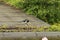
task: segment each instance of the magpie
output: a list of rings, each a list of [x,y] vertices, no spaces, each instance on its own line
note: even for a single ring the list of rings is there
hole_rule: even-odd
[[[30,20],[27,19],[23,20],[23,22],[28,23],[29,21]]]

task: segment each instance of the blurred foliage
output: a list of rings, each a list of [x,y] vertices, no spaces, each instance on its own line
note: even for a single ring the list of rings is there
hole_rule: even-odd
[[[39,32],[43,32],[41,31],[48,32],[60,32],[60,24],[57,23],[49,27],[42,27],[38,29]]]
[[[50,24],[52,24],[60,22],[60,0],[4,0],[4,2],[6,2],[8,4],[15,6],[16,8],[20,8],[24,9],[25,12],[27,12],[27,14],[33,15],[42,20],[49,23]]]

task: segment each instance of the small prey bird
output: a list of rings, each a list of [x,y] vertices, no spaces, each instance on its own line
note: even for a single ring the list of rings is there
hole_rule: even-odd
[[[21,22],[27,23],[30,21],[27,19],[26,19]]]

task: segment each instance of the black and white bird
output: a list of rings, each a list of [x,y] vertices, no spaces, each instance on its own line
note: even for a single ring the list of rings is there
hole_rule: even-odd
[[[26,20],[21,21],[27,24],[28,22],[29,24],[29,20],[28,19],[24,19]]]

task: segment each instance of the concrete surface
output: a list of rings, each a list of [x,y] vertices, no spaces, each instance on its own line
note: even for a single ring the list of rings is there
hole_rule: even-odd
[[[53,36],[51,37],[59,37],[60,36],[60,32],[0,32],[0,38],[3,37],[4,38],[5,37],[10,38],[8,37],[12,38],[11,37],[15,38],[16,36],[16,38],[21,37],[25,38],[30,37],[45,37],[45,36],[49,37]]]

